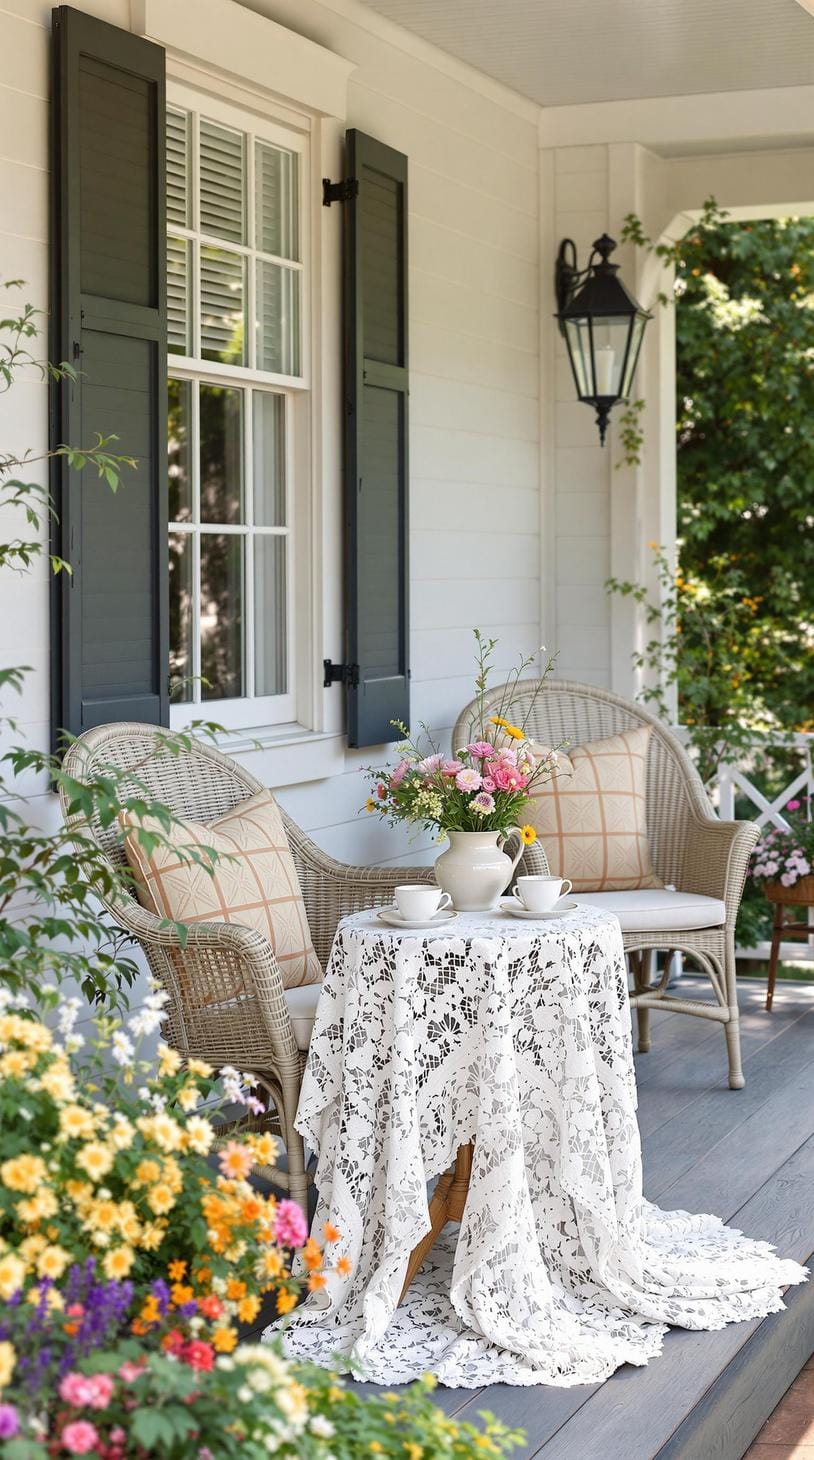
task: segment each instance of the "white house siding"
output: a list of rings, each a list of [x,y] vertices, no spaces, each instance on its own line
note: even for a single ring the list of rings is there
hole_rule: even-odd
[[[411,562],[413,722],[425,721],[444,738],[471,692],[473,624],[501,639],[500,668],[540,641],[538,241],[538,147],[535,109],[477,78],[382,22],[346,5],[344,15],[311,0],[273,0],[251,7],[356,63],[349,87],[347,125],[359,127],[407,154],[410,166]],[[47,138],[50,5],[43,0],[0,0],[0,273],[28,281],[24,296],[43,306],[47,299]],[[357,811],[365,793],[360,768],[378,753],[350,752],[339,735],[320,748],[237,752],[260,777],[279,786],[281,799],[322,846],[337,857],[368,862],[425,860],[434,853],[426,837],[413,844]],[[43,564],[28,579],[0,575],[0,650],[4,662],[32,665],[18,713],[30,741],[45,746],[48,738],[48,576]],[[13,405],[0,399],[0,437],[3,447],[43,449],[47,440],[45,387],[35,384],[14,388]],[[324,653],[336,655],[338,527],[328,527]],[[94,0],[80,8],[125,28],[131,23],[129,0]],[[42,822],[55,815],[52,799],[37,785],[29,815]],[[324,463],[332,499],[339,496],[339,462]],[[337,499],[325,502],[325,520],[338,523]],[[327,691],[332,713],[340,690]]]

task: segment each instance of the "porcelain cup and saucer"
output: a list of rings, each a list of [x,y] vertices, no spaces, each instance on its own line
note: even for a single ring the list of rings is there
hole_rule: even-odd
[[[502,910],[513,916],[531,920],[563,917],[577,909],[577,900],[567,897],[572,888],[571,880],[547,875],[519,876],[511,895],[502,899],[500,905]]]
[[[426,884],[405,884],[394,888],[395,906],[378,911],[377,918],[389,926],[406,929],[435,927],[453,921],[459,915],[452,908],[452,898],[439,887]]]

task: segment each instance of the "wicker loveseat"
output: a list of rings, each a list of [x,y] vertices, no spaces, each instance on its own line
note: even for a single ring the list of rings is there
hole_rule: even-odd
[[[302,1141],[293,1126],[319,984],[285,991],[272,947],[260,933],[234,924],[215,921],[188,926],[185,937],[140,906],[123,878],[118,893],[104,904],[117,925],[141,944],[151,969],[169,996],[166,1038],[182,1055],[202,1058],[217,1067],[231,1065],[253,1074],[267,1101],[266,1126],[280,1135],[287,1152],[287,1170],[275,1168],[268,1174],[304,1206],[308,1182]],[[184,737],[182,748],[166,749],[168,733],[140,724],[116,723],[93,729],[72,744],[65,758],[65,770],[80,783],[113,770],[132,774],[133,795],[139,786],[179,817],[209,822],[264,788],[240,765],[207,744]],[[326,855],[283,813],[287,836],[299,878],[315,950],[324,969],[338,921],[346,914],[392,901],[394,886],[406,880],[433,881],[432,869],[358,867],[341,864]],[[118,828],[89,823],[82,815],[67,818],[79,835],[92,837],[117,871],[127,866]],[[63,813],[67,815],[67,798],[62,794]]]
[[[734,935],[735,921],[751,852],[760,834],[753,822],[722,822],[714,813],[699,776],[678,740],[647,709],[589,685],[552,680],[541,686],[534,681],[521,681],[504,713],[527,728],[527,733],[543,745],[577,747],[644,724],[651,727],[646,792],[647,827],[654,869],[665,885],[665,892],[579,893],[580,900],[609,908],[619,916],[635,982],[630,1004],[636,1007],[640,1050],[650,1049],[649,1010],[655,1007],[718,1021],[724,1026],[728,1051],[730,1088],[739,1089],[745,1084],[741,1064]],[[668,968],[657,986],[652,983],[653,956],[657,950],[682,952],[690,956],[710,978],[716,1002],[676,997],[667,988]],[[453,749],[470,740],[478,705],[474,700],[463,710],[453,733]],[[548,871],[543,847],[538,844],[525,851],[524,863],[527,874]],[[501,686],[487,695],[487,713],[494,713],[505,692]]]

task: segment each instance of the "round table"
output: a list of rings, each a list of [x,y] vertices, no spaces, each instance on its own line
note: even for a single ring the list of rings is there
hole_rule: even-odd
[[[329,1219],[343,1234],[332,1254],[351,1258],[350,1276],[329,1275],[328,1286],[291,1317],[284,1338],[290,1353],[332,1366],[344,1355],[380,1384],[409,1381],[429,1370],[448,1386],[480,1387],[495,1382],[565,1385],[603,1381],[623,1362],[643,1364],[660,1351],[666,1324],[709,1330],[781,1308],[781,1287],[804,1280],[805,1270],[723,1226],[717,1217],[661,1211],[644,1201],[625,964],[619,923],[611,914],[584,907],[558,920],[522,921],[503,913],[466,914],[438,929],[409,932],[387,928],[372,910],[345,918],[337,932],[316,1016],[296,1125],[318,1157],[315,1236]],[[471,1176],[459,1229],[448,1226],[400,1302],[410,1255],[429,1230],[428,1185],[472,1142]]]

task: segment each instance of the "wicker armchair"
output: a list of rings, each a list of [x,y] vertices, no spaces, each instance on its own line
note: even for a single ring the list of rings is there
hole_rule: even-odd
[[[118,894],[104,904],[117,925],[141,944],[152,972],[169,995],[166,1038],[185,1057],[198,1057],[219,1068],[229,1064],[252,1073],[267,1102],[267,1112],[260,1124],[280,1136],[287,1152],[287,1170],[271,1167],[265,1174],[305,1207],[310,1174],[306,1172],[303,1141],[293,1127],[306,1055],[298,1045],[279,969],[270,943],[258,932],[233,924],[215,921],[188,926],[185,939],[138,903],[124,878]],[[178,817],[210,822],[264,788],[242,766],[205,743],[185,741],[184,749],[166,750],[168,732],[140,724],[118,723],[95,728],[73,743],[65,758],[65,770],[79,782],[101,775],[106,771],[131,772],[137,783]],[[283,811],[283,819],[300,882],[315,950],[324,969],[338,922],[346,914],[392,901],[394,886],[406,879],[433,882],[432,868],[378,868],[341,865],[321,851]],[[116,870],[127,866],[118,827],[102,827],[76,814],[67,821],[80,835],[92,837]],[[62,809],[67,818],[67,798],[62,794]]]
[[[506,713],[519,723],[526,723],[529,735],[542,743],[555,746],[566,742],[573,747],[646,724],[652,728],[646,786],[648,832],[655,871],[668,888],[720,901],[715,926],[636,928],[635,907],[622,918],[624,945],[629,955],[635,985],[630,1003],[636,1008],[640,1051],[650,1049],[649,1011],[654,1007],[721,1022],[728,1048],[730,1088],[739,1090],[745,1084],[741,1063],[734,930],[750,854],[760,834],[753,822],[722,822],[714,813],[697,772],[677,739],[647,709],[592,686],[553,680],[540,687],[535,681],[521,682]],[[680,998],[668,992],[669,965],[657,986],[652,983],[654,953],[679,951],[692,957],[710,979],[716,1002]],[[477,706],[475,700],[463,710],[453,733],[453,749],[470,739]],[[538,844],[525,851],[524,862],[526,873],[544,873],[549,869],[543,849]],[[504,691],[498,688],[489,693],[486,706],[494,710]],[[613,894],[593,894],[589,900],[602,904],[613,906]],[[628,893],[626,899],[647,898],[648,894]]]

